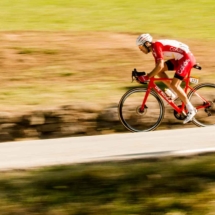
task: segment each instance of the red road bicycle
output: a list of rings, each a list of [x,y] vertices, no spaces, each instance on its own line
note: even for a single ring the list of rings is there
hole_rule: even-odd
[[[122,123],[126,128],[132,132],[145,132],[155,130],[161,123],[165,113],[165,108],[163,100],[165,100],[173,109],[173,113],[176,119],[180,120],[184,120],[187,112],[186,107],[184,103],[180,101],[180,105],[176,104],[176,101],[171,100],[166,94],[156,83],[164,80],[172,80],[172,78],[156,78],[154,77],[149,80],[147,87],[139,88],[135,88],[128,91],[123,95],[119,103],[118,107],[118,111],[119,117]],[[189,100],[198,111],[192,121],[195,125],[203,127],[210,126],[215,124],[215,84],[211,83],[204,83],[198,84],[193,87],[190,86],[190,72],[187,77],[183,80],[185,85],[184,90],[187,95]],[[138,72],[135,68],[132,72],[132,80],[137,80],[138,76],[145,75],[145,72]],[[202,68],[195,64],[194,68],[200,69]]]

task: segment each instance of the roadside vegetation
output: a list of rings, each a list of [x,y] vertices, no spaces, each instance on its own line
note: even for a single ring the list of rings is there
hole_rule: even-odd
[[[156,160],[140,160],[98,163],[79,164],[68,166],[49,167],[45,168],[30,170],[23,170],[1,172],[0,177],[0,207],[1,215],[30,215],[103,215],[140,215],[144,214],[151,215],[211,215],[215,213],[215,167],[214,169],[215,161],[214,153],[210,155],[198,156],[187,158],[164,158]]]
[[[187,1],[159,0],[152,0],[149,2],[138,0],[133,1],[127,0],[122,1],[118,0],[103,1],[97,0],[81,0],[77,1],[73,0],[54,0],[50,1],[36,0],[32,1],[26,0],[9,0],[0,0],[0,7],[2,11],[0,15],[0,30],[7,31],[21,30],[30,31],[28,30],[57,31],[81,31],[85,33],[95,31],[124,32],[134,33],[143,32],[149,32],[153,34],[159,34],[178,38],[205,39],[215,39],[215,30],[213,26],[214,22],[214,12],[215,8],[213,0],[191,0]]]

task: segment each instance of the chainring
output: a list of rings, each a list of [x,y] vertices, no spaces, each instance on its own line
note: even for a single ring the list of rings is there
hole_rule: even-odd
[[[174,111],[174,115],[176,119],[180,120],[184,120],[186,117],[186,115],[182,112],[183,113],[178,113],[175,109]],[[177,106],[180,108],[181,108],[181,105]]]

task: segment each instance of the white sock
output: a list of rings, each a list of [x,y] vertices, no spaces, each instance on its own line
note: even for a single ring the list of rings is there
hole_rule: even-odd
[[[194,110],[194,109],[193,105],[189,102],[186,104],[186,107],[189,113],[190,112]]]

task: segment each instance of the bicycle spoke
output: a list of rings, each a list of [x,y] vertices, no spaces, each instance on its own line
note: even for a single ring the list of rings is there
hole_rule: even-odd
[[[195,90],[188,95],[190,96],[188,96],[191,102],[198,110],[198,111],[193,120],[194,123],[199,126],[205,126],[214,125],[215,123],[215,86],[214,84],[206,83],[205,84],[201,84],[196,86]]]
[[[163,117],[164,112],[164,108],[163,103],[157,95],[153,92],[149,94],[144,110],[142,113],[140,110],[141,105],[146,92],[146,89],[138,88],[130,91],[125,94],[122,98],[119,104],[119,116],[123,124],[128,130],[136,132],[141,131],[147,131],[154,130],[160,123]]]

